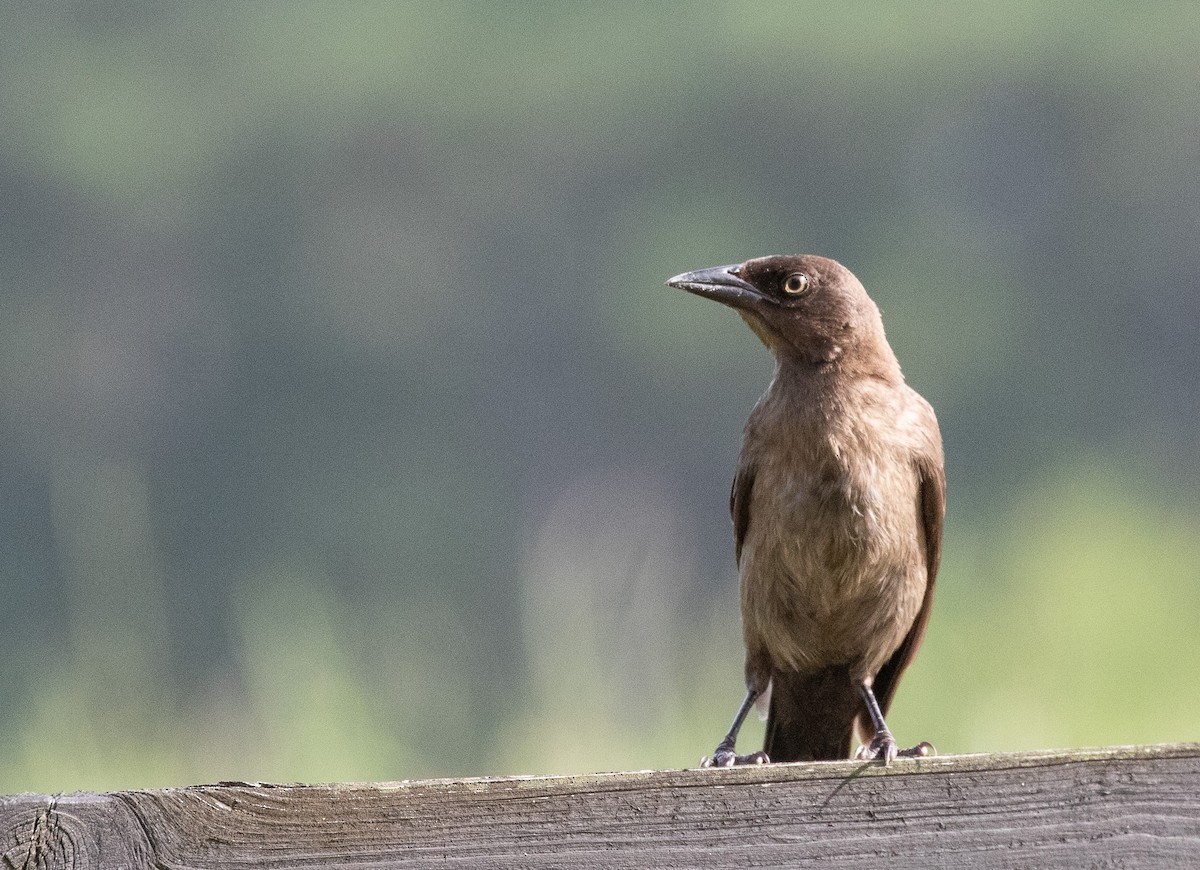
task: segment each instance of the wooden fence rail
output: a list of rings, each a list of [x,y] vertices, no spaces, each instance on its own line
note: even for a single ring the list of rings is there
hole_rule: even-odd
[[[9,868],[455,867],[502,868],[570,867],[655,868],[794,867],[809,864],[835,868],[1038,867],[1200,867],[1200,743],[1074,751],[900,759],[891,769],[853,762],[778,765],[727,770],[675,770],[560,777],[526,777],[361,784],[280,786],[242,783],[96,794],[24,795],[0,798],[0,856]]]

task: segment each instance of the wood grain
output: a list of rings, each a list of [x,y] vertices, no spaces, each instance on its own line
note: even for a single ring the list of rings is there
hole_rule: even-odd
[[[1200,743],[1078,751],[946,757],[898,761],[891,769],[851,762],[780,765],[750,768],[313,786],[274,786],[246,783],[104,794],[24,795],[0,799],[0,847],[5,866],[14,868],[455,867],[503,868],[578,867],[642,868],[697,867],[921,867],[1200,867]]]

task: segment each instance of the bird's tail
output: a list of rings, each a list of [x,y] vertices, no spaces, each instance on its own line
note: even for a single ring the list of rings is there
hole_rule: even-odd
[[[764,749],[772,762],[815,760],[843,760],[849,758],[854,743],[856,719],[864,709],[860,695],[852,682],[847,666],[833,666],[813,673],[777,672],[773,674]]]

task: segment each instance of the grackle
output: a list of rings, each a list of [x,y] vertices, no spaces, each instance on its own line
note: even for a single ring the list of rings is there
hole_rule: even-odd
[[[855,276],[841,264],[821,256],[768,256],[674,276],[667,284],[733,307],[772,352],[776,363],[774,378],[748,419],[730,500],[739,575],[747,693],[730,730],[703,766],[848,758],[857,730],[862,743],[855,756],[890,763],[898,756],[924,756],[934,750],[927,742],[901,751],[884,720],[901,674],[916,654],[928,621],[939,558],[945,503],[945,480],[940,432],[932,407],[907,384],[885,335],[879,311]],[[754,703],[767,706],[764,751],[737,756],[735,737]]]

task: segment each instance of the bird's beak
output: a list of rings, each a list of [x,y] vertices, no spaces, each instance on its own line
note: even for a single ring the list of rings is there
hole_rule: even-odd
[[[669,286],[682,289],[700,296],[713,299],[738,309],[744,309],[762,301],[762,294],[752,285],[741,279],[737,273],[740,265],[729,265],[688,272],[676,276],[665,282]]]

